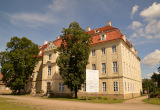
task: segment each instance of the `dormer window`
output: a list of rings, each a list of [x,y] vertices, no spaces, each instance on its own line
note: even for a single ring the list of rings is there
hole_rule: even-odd
[[[99,31],[97,27],[94,31],[96,32],[94,33],[98,33]]]
[[[101,35],[101,40],[106,40],[106,35],[104,34]]]

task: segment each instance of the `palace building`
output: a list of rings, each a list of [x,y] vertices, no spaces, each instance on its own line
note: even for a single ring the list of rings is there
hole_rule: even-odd
[[[97,93],[98,96],[111,97],[121,99],[125,99],[140,96],[142,89],[141,73],[140,60],[137,51],[131,43],[127,40],[125,35],[117,28],[111,26],[111,22],[108,21],[106,26],[94,29],[93,30],[89,27],[85,30],[93,37],[93,43],[90,44],[89,64],[87,65],[87,69],[98,70],[99,72],[99,93]],[[38,57],[40,57],[40,61],[38,62],[28,83],[28,86],[26,86],[26,90],[31,92],[37,94],[43,91],[45,94],[49,93],[54,96],[69,96],[74,93],[69,90],[66,85],[64,85],[63,81],[59,73],[59,68],[57,65],[56,60],[58,56],[58,53],[54,53],[54,50],[61,45],[61,40],[58,36],[55,41],[51,41],[47,43],[47,41],[44,42],[44,45],[40,46],[40,52]],[[80,89],[77,96],[86,96],[86,84],[84,83],[81,90]],[[91,93],[87,93],[89,95],[95,95]]]

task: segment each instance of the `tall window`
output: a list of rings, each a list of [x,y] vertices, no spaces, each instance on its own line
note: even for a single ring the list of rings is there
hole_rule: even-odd
[[[83,91],[86,91],[86,83],[84,83],[83,86]]]
[[[113,62],[113,72],[117,72],[117,62]]]
[[[106,82],[102,82],[102,91],[106,91]]]
[[[49,54],[49,60],[51,60],[51,54]]]
[[[102,48],[102,55],[106,54],[105,53],[105,48]]]
[[[128,83],[128,92],[129,90],[129,81]]]
[[[105,34],[102,34],[101,36],[101,40],[105,40]]]
[[[114,91],[118,91],[118,82],[116,80],[114,83]]]
[[[125,91],[127,91],[127,85],[125,81]]]
[[[104,63],[102,63],[102,73],[106,73],[106,64]]]
[[[48,66],[48,76],[52,75],[51,74],[51,66]]]
[[[95,49],[93,49],[92,52],[92,56],[95,56]]]
[[[38,75],[38,70],[36,73],[36,79]]]
[[[59,91],[62,92],[64,91],[64,83],[59,83]]]
[[[115,53],[116,51],[116,46],[112,46],[112,52]]]
[[[92,70],[96,70],[96,65],[94,64],[92,64]]]

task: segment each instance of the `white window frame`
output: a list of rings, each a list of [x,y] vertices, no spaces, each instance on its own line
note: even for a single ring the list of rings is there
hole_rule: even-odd
[[[59,90],[60,92],[64,92],[64,83],[59,83]]]
[[[48,76],[51,76],[51,68],[53,67],[49,66],[48,67]]]
[[[117,61],[114,61],[113,64],[113,72],[116,73],[117,71]]]
[[[112,53],[116,53],[116,46],[112,46]]]
[[[106,63],[102,63],[102,73],[106,73]]]
[[[95,56],[95,49],[92,49],[92,56]]]
[[[96,65],[94,64],[92,64],[92,70],[96,70]]]
[[[105,92],[106,92],[106,82],[102,82],[102,91]]]
[[[118,81],[114,81],[113,84],[114,89],[113,87],[114,91],[114,92],[118,92]]]
[[[106,40],[106,35],[104,34],[101,35],[101,40]]]
[[[105,55],[105,48],[102,48],[101,52],[102,50],[102,55]]]

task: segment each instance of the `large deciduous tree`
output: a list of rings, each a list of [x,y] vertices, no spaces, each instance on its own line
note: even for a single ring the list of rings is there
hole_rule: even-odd
[[[14,37],[12,38],[11,38],[10,42],[8,42],[6,46],[7,46],[6,51],[0,53],[0,57],[1,71],[3,75],[3,81],[5,81],[7,85],[5,85],[9,87],[13,90],[17,93],[17,92],[20,93],[20,90],[23,89],[28,80],[28,78],[33,72],[33,68],[34,70],[35,65],[38,61],[38,58],[35,56],[38,55],[39,51],[38,45],[33,43],[32,41],[24,37],[22,38]]]
[[[81,86],[84,82],[86,78],[86,65],[88,64],[88,60],[90,51],[90,43],[92,42],[92,38],[85,30],[81,28],[77,22],[72,22],[69,26],[68,28],[63,28],[61,38],[62,39],[61,46],[57,49],[59,53],[59,56],[57,60],[57,63],[59,67],[60,74],[62,77],[65,85],[67,85],[70,90],[75,92],[75,98],[77,98],[77,93]]]

